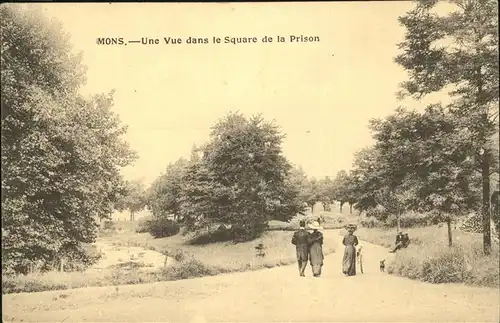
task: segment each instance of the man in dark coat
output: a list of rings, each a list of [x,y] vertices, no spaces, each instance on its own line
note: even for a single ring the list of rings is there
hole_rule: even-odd
[[[407,248],[410,243],[410,241],[408,233],[406,233],[403,235],[402,242],[401,240],[402,246],[403,248]]]
[[[310,234],[305,228],[305,221],[300,221],[300,228],[293,235],[291,243],[296,246],[296,252],[299,270],[300,277],[305,277],[304,273],[306,268],[309,256],[309,249],[308,242]]]
[[[404,237],[403,232],[400,231],[396,237],[396,239],[395,248],[389,252],[393,253],[395,252],[403,246]]]

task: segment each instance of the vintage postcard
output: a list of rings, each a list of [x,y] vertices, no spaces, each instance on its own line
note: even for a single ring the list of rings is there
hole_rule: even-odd
[[[12,322],[499,322],[499,133],[498,2],[493,0],[423,1],[373,1],[201,3],[5,3],[0,6],[1,42],[2,276],[2,321]]]

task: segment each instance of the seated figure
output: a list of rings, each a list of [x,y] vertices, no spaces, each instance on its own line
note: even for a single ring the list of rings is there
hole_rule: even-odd
[[[403,247],[404,243],[405,235],[400,231],[396,237],[395,248],[389,252],[393,253],[397,251],[397,250]]]
[[[406,233],[403,235],[402,242],[402,246],[403,248],[407,248],[410,243],[410,239],[408,233]]]

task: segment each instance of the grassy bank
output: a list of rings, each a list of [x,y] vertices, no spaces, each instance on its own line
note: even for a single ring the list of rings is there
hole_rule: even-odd
[[[291,232],[279,231],[267,232],[259,239],[248,242],[235,244],[231,242],[217,243],[202,245],[191,245],[187,237],[180,235],[166,238],[156,239],[145,233],[135,233],[132,227],[121,230],[116,234],[109,234],[101,239],[107,243],[124,247],[141,247],[160,252],[166,252],[178,261],[174,265],[160,270],[145,271],[144,264],[130,263],[106,268],[99,270],[90,270],[83,272],[53,272],[15,276],[11,277],[3,276],[2,293],[37,292],[51,290],[59,290],[95,286],[123,285],[147,283],[184,279],[242,271],[262,269],[291,264],[295,262],[295,250],[291,242]],[[325,255],[335,251],[335,239],[336,233],[326,231],[324,245]],[[261,243],[263,247],[263,256],[259,256],[255,247]]]
[[[468,233],[457,230],[452,230],[453,242],[453,247],[448,247],[447,226],[428,226],[430,227],[403,229],[410,235],[411,243],[407,249],[400,250],[395,254],[394,261],[390,263],[387,269],[388,273],[432,283],[464,283],[469,285],[495,287],[499,287],[499,251],[497,245],[493,246],[493,253],[489,256],[484,256],[482,249],[482,234]],[[394,247],[396,229],[389,230],[377,228],[369,229],[360,227],[356,233],[359,239],[386,247]]]
[[[180,250],[189,258],[193,258],[200,261],[204,264],[214,267],[225,268],[230,271],[236,271],[250,269],[269,268],[281,265],[291,264],[295,261],[295,250],[291,244],[292,233],[285,231],[272,231],[265,232],[261,238],[251,241],[242,243],[224,242],[213,243],[202,245],[194,245],[189,243],[189,238],[181,235],[171,237],[155,239],[146,233],[130,233],[107,237],[106,239],[109,243],[121,246],[137,246],[161,252],[166,249],[171,250]],[[327,231],[325,234],[325,244],[324,248],[326,253],[332,253],[335,249],[335,234]],[[259,258],[255,247],[262,243],[264,256]]]

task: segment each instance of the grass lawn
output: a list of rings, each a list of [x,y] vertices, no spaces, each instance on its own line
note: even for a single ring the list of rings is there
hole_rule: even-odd
[[[399,251],[395,255],[394,261],[389,264],[388,272],[394,274],[433,283],[460,282],[473,285],[496,287],[500,286],[499,279],[499,248],[494,243],[491,255],[485,256],[482,251],[482,234],[469,233],[454,229],[452,231],[453,247],[448,246],[447,226],[443,225],[418,228],[402,229],[408,233],[411,241],[410,247]],[[359,239],[390,248],[394,246],[397,229],[365,228],[360,228],[355,232]]]
[[[134,222],[117,222],[116,226],[118,230],[114,230],[99,238],[100,242],[121,248],[139,247],[160,252],[166,251],[174,257],[180,256],[178,260],[174,265],[151,271],[144,271],[141,265],[129,263],[124,266],[116,266],[95,270],[89,270],[82,272],[49,272],[40,274],[36,273],[11,277],[3,276],[2,293],[37,292],[49,290],[59,290],[95,286],[122,285],[135,284],[184,279],[238,271],[253,270],[291,264],[296,262],[295,248],[291,243],[292,231],[273,231],[265,232],[262,237],[253,241],[235,244],[231,242],[212,243],[204,245],[194,245],[190,244],[187,237],[180,234],[171,237],[155,239],[148,233],[136,233]],[[324,234],[324,254],[335,252],[337,233],[326,230]],[[261,243],[264,247],[264,257],[258,256],[255,247]]]
[[[295,250],[291,242],[292,232],[288,231],[269,231],[264,233],[262,237],[252,241],[240,243],[224,242],[205,244],[207,245],[194,245],[190,244],[187,237],[181,234],[171,237],[155,239],[148,233],[122,232],[124,233],[101,238],[108,243],[123,246],[137,246],[161,252],[166,249],[173,251],[180,250],[186,255],[200,261],[206,265],[223,268],[233,271],[234,270],[256,269],[264,267],[269,268],[276,266],[289,264],[295,262]],[[332,253],[335,249],[335,234],[326,230],[324,233],[324,250],[325,254]],[[263,257],[258,257],[255,247],[263,243],[265,256]]]

